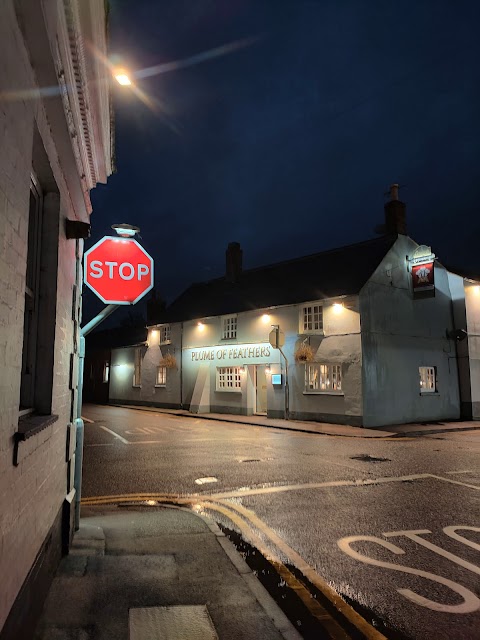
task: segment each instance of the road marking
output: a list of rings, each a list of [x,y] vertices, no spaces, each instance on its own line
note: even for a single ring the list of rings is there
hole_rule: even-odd
[[[243,519],[231,511],[232,505],[218,504],[211,502],[203,502],[201,507],[211,510],[216,511],[225,515],[230,520],[235,523],[246,539],[266,557],[276,570],[289,586],[297,595],[309,611],[321,624],[327,631],[330,637],[336,640],[349,640],[349,636],[328,612],[322,607],[318,601],[314,599],[308,590],[288,569],[276,554],[266,547],[258,535],[247,525]],[[366,636],[374,640],[386,640],[383,635],[379,634],[378,636]]]
[[[207,484],[210,483],[214,483],[218,482],[218,479],[215,477],[202,477],[204,478],[199,478],[195,480],[195,483],[199,485]]]
[[[345,537],[337,541],[338,547],[347,555],[354,559],[367,564],[421,577],[443,585],[449,588],[463,599],[462,604],[449,605],[430,600],[409,589],[395,589],[403,596],[414,603],[438,612],[462,614],[472,613],[480,608],[480,599],[472,592],[461,585],[446,578],[432,573],[402,565],[381,561],[362,554],[351,548],[351,543],[367,541],[377,544],[397,555],[406,554],[401,548],[375,536],[360,535]]]
[[[393,482],[403,482],[429,478],[431,474],[413,474],[415,475],[385,477],[376,479],[372,478],[355,480],[331,481],[316,483],[305,483],[294,485],[285,485],[255,489],[245,489],[227,492],[211,494],[210,498],[217,499],[234,498],[282,492],[333,487],[362,486],[388,483]]]
[[[382,535],[386,537],[397,537],[404,536],[432,551],[444,557],[458,565],[463,567],[475,573],[480,574],[480,567],[477,566],[449,552],[421,537],[421,535],[429,534],[433,533],[428,530],[412,530],[410,531],[400,531],[384,533]]]
[[[459,485],[478,490],[480,490],[480,485],[475,485],[447,478],[431,474],[427,474],[431,476],[430,477],[450,483]]]
[[[445,472],[446,474],[453,475],[460,474],[475,473],[474,471],[470,470],[459,470],[457,471],[449,471]]]
[[[84,447],[94,447],[111,446],[115,446],[115,443],[109,442],[111,443],[96,443],[84,444]]]
[[[480,551],[480,545],[456,533],[458,529],[471,531],[480,532],[480,528],[471,526],[448,526],[443,529],[444,533],[448,536],[476,550]]]
[[[129,444],[128,440],[127,440],[118,434],[106,427],[101,425],[98,425],[100,429],[101,429],[109,433],[119,440],[125,444]]]

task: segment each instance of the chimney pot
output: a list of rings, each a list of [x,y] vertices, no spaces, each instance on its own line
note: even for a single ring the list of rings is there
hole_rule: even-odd
[[[239,281],[242,271],[242,264],[243,252],[239,242],[232,242],[228,244],[226,252],[226,279],[230,282],[234,283]]]
[[[396,183],[390,186],[390,201],[387,202],[384,207],[385,215],[385,227],[386,233],[390,234],[394,233],[403,235],[407,235],[406,214],[406,205],[398,199],[399,185],[400,184]]]

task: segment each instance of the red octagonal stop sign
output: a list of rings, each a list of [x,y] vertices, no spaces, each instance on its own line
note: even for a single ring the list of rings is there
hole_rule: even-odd
[[[87,251],[84,256],[84,282],[102,301],[108,304],[135,304],[153,287],[154,277],[153,269],[154,263],[150,255],[133,239],[126,239],[106,236]]]

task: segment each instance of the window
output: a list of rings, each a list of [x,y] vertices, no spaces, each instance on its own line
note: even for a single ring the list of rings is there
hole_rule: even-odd
[[[141,348],[136,348],[135,351],[134,369],[133,384],[134,387],[138,387],[141,386]]]
[[[156,381],[155,386],[163,387],[166,386],[166,380],[167,370],[166,366],[158,366],[157,369]]]
[[[241,374],[240,367],[224,367],[222,368],[217,368],[216,391],[241,391]]]
[[[314,363],[306,364],[305,375],[305,392],[323,392],[338,393],[342,391],[342,382],[341,365],[335,365]]]
[[[170,326],[171,325],[167,324],[160,327],[160,344],[168,344],[171,342],[170,333]]]
[[[436,384],[436,367],[431,367],[423,366],[419,368],[420,384],[420,393],[434,393],[437,391]]]
[[[41,193],[37,183],[32,177],[30,188],[28,233],[27,262],[25,285],[24,329],[23,342],[20,399],[20,410],[34,409],[35,378],[37,366],[37,341],[39,314],[40,264],[41,246],[42,216],[42,204]]]
[[[222,319],[222,327],[223,331],[222,335],[223,339],[236,339],[237,335],[237,315],[231,315],[229,316],[224,316]]]
[[[109,379],[109,375],[110,365],[108,361],[104,363],[103,374],[103,383],[108,383]]]
[[[315,305],[309,305],[303,306],[301,314],[301,321],[300,323],[301,333],[319,333],[323,332],[323,307],[320,303]]]

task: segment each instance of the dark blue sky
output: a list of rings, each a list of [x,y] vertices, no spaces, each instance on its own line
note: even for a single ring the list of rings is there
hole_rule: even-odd
[[[92,237],[87,247],[109,232],[112,222],[129,222],[142,227],[143,244],[156,260],[156,279],[160,293],[170,300],[192,282],[223,275],[225,249],[229,241],[241,242],[246,269],[374,237],[374,227],[383,221],[384,193],[391,182],[402,183],[401,198],[406,202],[409,235],[420,243],[430,244],[442,262],[459,263],[480,271],[479,239],[480,137],[480,37],[480,2],[470,1],[315,0],[110,0],[110,51],[133,71],[183,58],[241,39],[258,37],[254,44],[202,64],[138,80],[138,86],[162,105],[161,111],[148,108],[127,89],[114,88],[117,174],[93,192]]]

